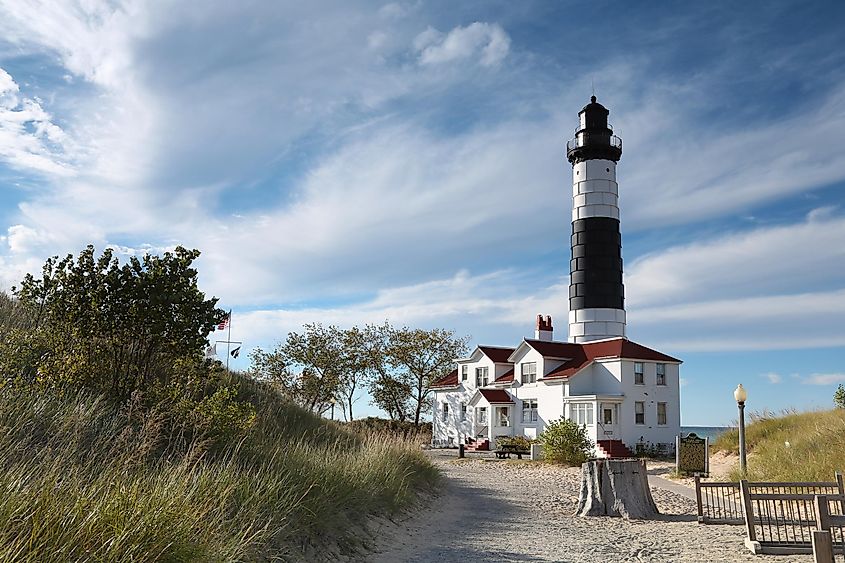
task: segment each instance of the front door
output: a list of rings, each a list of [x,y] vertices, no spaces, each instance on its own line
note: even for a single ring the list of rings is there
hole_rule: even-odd
[[[600,403],[598,420],[599,424],[598,429],[598,440],[604,440],[621,439],[621,434],[618,425],[619,405],[616,403]]]

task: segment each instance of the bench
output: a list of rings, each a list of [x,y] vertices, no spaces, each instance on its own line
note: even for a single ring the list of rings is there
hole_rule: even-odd
[[[507,445],[498,447],[495,452],[497,458],[501,459],[510,458],[511,454],[515,454],[521,460],[523,455],[529,455],[531,451],[514,446],[510,446]]]

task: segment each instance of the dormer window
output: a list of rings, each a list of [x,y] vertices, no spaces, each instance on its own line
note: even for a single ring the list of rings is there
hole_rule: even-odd
[[[523,384],[530,383],[536,383],[537,366],[536,362],[521,363],[521,381]]]
[[[483,387],[488,385],[488,367],[478,367],[475,369],[476,383],[476,387]]]
[[[467,381],[468,377],[468,365],[465,364],[461,366],[461,380],[463,381]]]

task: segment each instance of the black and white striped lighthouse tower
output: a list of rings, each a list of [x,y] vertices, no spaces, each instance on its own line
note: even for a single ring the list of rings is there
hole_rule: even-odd
[[[580,121],[575,137],[567,143],[567,157],[573,168],[573,195],[569,301],[569,341],[576,343],[625,336],[626,320],[622,274],[621,239],[616,174],[616,166],[622,154],[622,140],[615,136],[608,121],[609,111],[592,97],[590,103],[579,112]]]

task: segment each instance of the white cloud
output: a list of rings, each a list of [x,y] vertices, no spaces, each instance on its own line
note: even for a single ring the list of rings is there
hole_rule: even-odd
[[[802,378],[803,383],[811,385],[825,386],[838,384],[839,383],[845,383],[845,373],[829,373],[827,374],[812,374],[806,377]]]
[[[840,283],[842,279],[842,265],[845,261],[845,217],[827,217],[815,216],[812,221],[773,227],[766,227],[744,232],[731,233],[709,240],[671,247],[636,259],[628,266],[625,282],[630,305],[635,308],[678,302],[689,303],[691,298],[700,301],[713,298],[754,297],[799,289],[809,290]]]
[[[782,377],[778,373],[772,372],[768,372],[760,376],[768,380],[770,384],[778,384],[782,382]]]
[[[499,64],[508,54],[510,47],[510,37],[499,25],[480,22],[475,22],[465,27],[458,26],[445,35],[430,27],[418,35],[414,41],[414,47],[419,53],[419,62],[424,65],[436,65],[477,56],[479,63],[483,66],[493,66]]]
[[[716,216],[741,213],[761,204],[835,183],[845,178],[845,159],[840,158],[839,148],[845,141],[845,83],[837,84],[822,101],[798,107],[792,114],[737,128],[692,121],[694,112],[689,109],[699,104],[716,108],[700,98],[714,89],[712,74],[702,73],[685,85],[653,84],[638,100],[623,98],[611,105],[611,117],[624,141],[624,151],[620,168],[620,201],[627,227],[639,229],[689,223]],[[607,87],[624,90],[624,80],[629,79],[630,68],[623,68]]]
[[[63,130],[52,122],[52,116],[44,110],[41,104],[37,99],[21,96],[19,85],[8,72],[0,67],[0,159],[21,170],[30,170],[60,176],[71,176],[76,172],[67,161],[67,151],[70,147],[70,142]]]
[[[274,309],[263,309],[237,314],[237,338],[242,339],[251,347],[258,345],[266,347],[282,339],[289,331],[298,330],[306,323],[317,322],[345,327],[388,321],[397,326],[446,327],[454,330],[460,335],[471,335],[476,343],[512,345],[524,336],[532,336],[536,314],[552,315],[560,339],[566,336],[567,285],[563,283],[546,286],[522,279],[520,294],[514,296],[515,286],[521,278],[515,271],[504,270],[476,276],[462,270],[451,277],[408,286],[385,289],[377,292],[372,298],[350,304],[335,306]],[[511,335],[503,341],[501,334]]]

